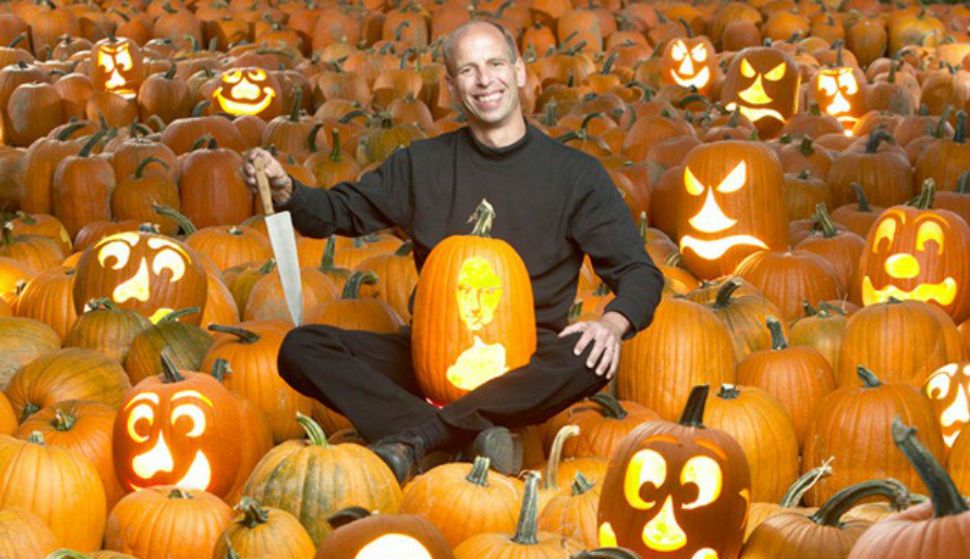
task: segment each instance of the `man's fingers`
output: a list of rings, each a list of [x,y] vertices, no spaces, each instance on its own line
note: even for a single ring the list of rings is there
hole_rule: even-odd
[[[618,342],[612,355],[612,363],[609,370],[607,375],[607,379],[612,379],[616,375],[620,361],[621,346]]]
[[[584,351],[586,347],[593,339],[593,335],[589,329],[585,329],[582,335],[574,347],[574,355],[580,355]]]
[[[586,366],[591,369],[595,368],[600,360],[600,357],[603,356],[609,345],[606,338],[605,334],[598,332],[594,337],[594,345],[586,361]]]
[[[570,325],[563,329],[557,336],[561,338],[576,332],[580,332],[584,330],[588,323],[583,322],[579,322]]]

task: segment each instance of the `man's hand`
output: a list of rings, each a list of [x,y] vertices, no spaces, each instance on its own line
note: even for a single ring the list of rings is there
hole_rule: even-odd
[[[619,364],[622,337],[630,328],[630,323],[622,314],[612,311],[603,314],[599,320],[578,322],[567,327],[558,334],[560,338],[576,332],[583,332],[574,349],[574,355],[580,355],[591,341],[594,345],[586,361],[587,368],[593,369],[598,376],[604,376],[608,379],[612,379],[616,372]]]
[[[254,148],[245,154],[242,175],[248,187],[258,196],[258,189],[256,178],[255,163],[257,159],[261,159],[264,166],[264,172],[268,180],[274,204],[280,205],[289,200],[293,190],[293,182],[281,165],[268,151],[260,148]]]

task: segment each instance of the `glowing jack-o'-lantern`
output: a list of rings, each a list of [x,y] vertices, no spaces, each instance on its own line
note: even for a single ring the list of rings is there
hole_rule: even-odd
[[[787,226],[783,190],[784,178],[781,165],[776,155],[764,145],[742,141],[723,141],[697,146],[688,153],[683,171],[683,189],[678,191],[677,235],[686,267],[699,278],[711,279],[732,273],[735,267],[743,258],[756,251],[783,249],[787,243]]]
[[[688,88],[694,87],[700,95],[709,96],[712,91],[717,80],[720,76],[720,70],[716,60],[715,51],[709,39],[705,37],[695,37],[691,38],[676,38],[668,43],[663,53],[661,79],[663,83]]]
[[[722,100],[729,111],[737,109],[755,125],[761,138],[770,138],[777,135],[785,123],[798,109],[799,88],[801,79],[797,63],[788,55],[770,47],[750,47],[736,54],[726,74],[722,90]]]
[[[891,298],[902,300],[918,300],[939,306],[958,323],[970,316],[970,293],[965,284],[970,278],[970,226],[957,215],[947,210],[932,210],[932,179],[928,179],[915,207],[895,206],[886,209],[877,219],[868,234],[858,273],[862,302],[866,306],[887,301]]]
[[[253,115],[268,119],[278,116],[281,104],[278,84],[275,78],[264,69],[255,67],[235,68],[227,70],[220,76],[217,86],[212,93],[213,104],[218,106],[220,110],[228,114],[236,116]]]
[[[352,559],[453,559],[452,551],[444,537],[435,526],[423,518],[414,515],[394,514],[368,515],[368,511],[355,507],[340,511],[327,521],[336,529],[322,541],[316,556]]]
[[[947,447],[952,447],[964,426],[970,423],[970,361],[960,363],[950,363],[941,367],[929,375],[923,386],[923,391],[930,400],[935,414],[940,423],[944,441]]]
[[[86,302],[99,298],[108,298],[120,308],[134,310],[148,317],[154,322],[173,310],[194,306],[203,307],[206,301],[207,287],[206,275],[194,251],[183,243],[147,230],[122,232],[104,238],[85,250],[78,262],[73,290],[76,312],[81,313]],[[184,321],[198,323],[198,316],[186,316]]]
[[[173,485],[181,488],[205,490],[218,496],[225,496],[237,482],[245,437],[239,435],[238,430],[242,420],[239,400],[211,375],[177,370],[170,360],[163,358],[164,375],[149,377],[140,382],[129,392],[116,417],[113,435],[113,447],[115,470],[119,480],[127,490],[132,491],[156,485]]]
[[[536,347],[534,306],[530,279],[524,263],[512,247],[503,240],[489,238],[494,211],[484,200],[473,215],[475,226],[471,235],[453,235],[438,243],[425,260],[415,296],[412,326],[412,358],[418,381],[425,395],[436,403],[446,403],[458,398],[484,383],[528,362]]]
[[[640,425],[625,438],[613,455],[603,484],[598,513],[600,545],[625,547],[645,557],[661,557],[673,559],[723,559],[736,557],[740,550],[750,502],[750,476],[748,464],[740,445],[726,432],[703,427],[702,421],[708,386],[694,388],[679,422],[649,421]]]
[[[131,99],[135,97],[145,76],[145,69],[139,45],[129,39],[109,37],[100,41],[92,48],[90,56],[90,70],[93,83],[100,89],[117,94],[127,99]]]
[[[830,115],[837,119],[843,126],[847,135],[851,135],[851,130],[861,116],[866,112],[863,87],[865,80],[860,70],[847,67],[837,67],[835,68],[823,68],[817,71],[809,86],[809,98],[818,105],[822,112]]]

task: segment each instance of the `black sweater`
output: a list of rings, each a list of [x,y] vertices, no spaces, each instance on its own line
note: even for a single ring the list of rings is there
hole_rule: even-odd
[[[583,253],[589,254],[597,273],[617,296],[606,308],[623,314],[633,325],[627,337],[649,325],[661,295],[663,278],[645,251],[635,224],[606,171],[594,158],[552,139],[530,125],[525,136],[515,144],[495,150],[478,142],[467,127],[396,150],[374,171],[364,175],[359,182],[343,182],[328,190],[309,188],[294,181],[293,197],[278,209],[291,211],[296,229],[305,235],[318,238],[334,234],[357,236],[398,225],[411,237],[419,271],[432,248],[448,235],[470,234],[471,225],[466,222],[484,197],[493,205],[496,213],[491,235],[509,242],[522,258],[532,279],[537,325],[558,331],[567,325],[567,313],[574,300]]]

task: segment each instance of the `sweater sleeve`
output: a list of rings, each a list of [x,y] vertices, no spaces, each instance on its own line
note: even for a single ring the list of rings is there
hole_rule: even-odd
[[[278,210],[291,212],[294,226],[301,234],[316,238],[326,237],[334,233],[346,236],[359,236],[397,225],[409,231],[412,212],[412,198],[409,149],[397,149],[376,169],[363,175],[358,182],[341,182],[329,189],[310,188],[293,179],[294,189],[290,199],[284,204],[277,206]]]
[[[569,227],[571,236],[590,258],[597,274],[615,294],[615,298],[606,306],[605,310],[618,312],[628,319],[632,327],[623,338],[628,339],[650,324],[656,307],[659,303],[664,282],[662,274],[645,251],[638,231],[619,193],[606,172],[599,163],[594,163],[590,171],[583,176],[578,187],[576,208],[571,218]]]

